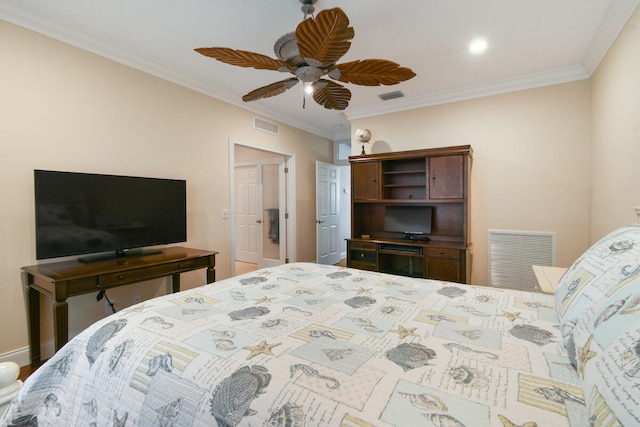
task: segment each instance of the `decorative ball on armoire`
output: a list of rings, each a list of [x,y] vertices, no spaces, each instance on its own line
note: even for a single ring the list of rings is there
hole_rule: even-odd
[[[371,138],[371,131],[367,129],[357,129],[355,133],[355,137],[358,142],[362,144],[362,150],[361,154],[363,155],[367,154],[365,153],[364,144],[365,144],[369,142]]]

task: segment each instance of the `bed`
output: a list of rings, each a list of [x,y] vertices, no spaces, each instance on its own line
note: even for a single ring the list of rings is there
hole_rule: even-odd
[[[73,339],[27,380],[0,425],[191,426],[488,426],[583,426],[638,425],[640,390],[640,227],[631,226],[615,231],[590,248],[564,275],[554,295],[410,278],[313,263],[294,263],[258,271],[140,303],[95,323]]]

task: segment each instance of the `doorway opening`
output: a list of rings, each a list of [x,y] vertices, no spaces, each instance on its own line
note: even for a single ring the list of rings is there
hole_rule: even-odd
[[[267,150],[254,144],[229,140],[230,222],[230,270],[232,276],[262,268],[295,261],[295,156],[289,153]]]

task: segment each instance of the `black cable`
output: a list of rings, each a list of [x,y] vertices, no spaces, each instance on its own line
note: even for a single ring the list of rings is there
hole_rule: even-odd
[[[98,302],[99,301],[104,297],[106,300],[108,305],[110,306],[113,313],[116,313],[115,305],[110,301],[106,293],[106,290],[102,290],[99,292],[98,293],[96,298]]]

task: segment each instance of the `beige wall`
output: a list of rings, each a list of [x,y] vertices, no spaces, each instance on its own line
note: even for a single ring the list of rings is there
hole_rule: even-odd
[[[280,136],[254,130],[252,123],[253,114],[249,112],[4,22],[0,20],[0,170],[2,186],[0,261],[0,354],[24,351],[27,345],[27,323],[20,267],[36,263],[34,239],[33,168],[187,179],[188,197],[188,246],[221,251],[217,261],[218,278],[229,276],[229,223],[221,217],[222,208],[229,208],[229,180],[228,155],[229,139],[248,142],[278,151],[295,153],[297,201],[297,261],[311,261],[315,259],[314,224],[315,160],[330,162],[332,158],[332,142],[280,123]],[[104,315],[104,302],[95,302],[95,294],[69,299],[70,331],[78,331]],[[153,281],[144,285],[113,289],[109,294],[120,308],[130,305],[134,291],[146,298],[166,292],[166,281]],[[182,287],[187,288],[203,283],[205,278],[204,271],[187,274]],[[45,324],[45,338],[51,336],[51,325]],[[44,311],[45,320],[51,319],[49,312]]]
[[[590,80],[576,82],[352,121],[352,130],[364,127],[372,130],[374,143],[367,149],[374,152],[394,151],[441,146],[471,144],[475,152],[471,176],[471,241],[473,245],[472,283],[484,284],[487,280],[487,229],[510,229],[557,232],[557,265],[568,266],[589,246],[611,230],[636,221],[632,207],[640,204],[640,63],[640,9],[634,13]],[[353,143],[352,153],[358,154],[361,146]]]
[[[591,209],[591,240],[595,241],[620,225],[636,221],[631,206],[640,206],[640,13],[640,7],[632,16],[618,38],[615,44],[609,51],[592,77],[592,130],[591,175],[592,192]]]
[[[568,266],[587,245],[589,199],[588,182],[590,99],[589,81],[577,82],[477,99],[354,121],[352,129],[364,127],[372,131],[371,151],[396,151],[443,146],[470,144],[474,151],[470,184],[470,221],[472,249],[472,284],[487,284],[487,229],[508,229],[530,231],[555,231],[557,235],[557,265]]]

